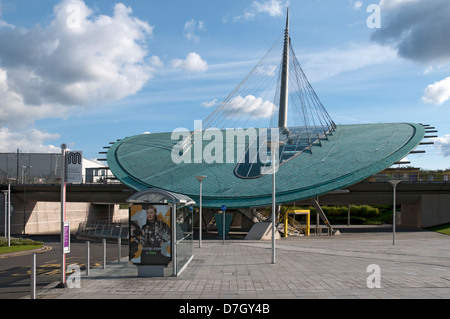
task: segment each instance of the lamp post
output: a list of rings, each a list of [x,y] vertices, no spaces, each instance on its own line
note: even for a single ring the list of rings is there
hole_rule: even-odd
[[[395,217],[396,213],[396,189],[397,185],[402,181],[400,180],[392,180],[388,182],[393,186],[393,245],[395,245],[395,231],[396,221]]]
[[[23,234],[25,234],[26,224],[26,186],[27,182],[25,180],[25,175],[29,169],[33,168],[32,167],[31,165],[27,166],[22,166],[22,183],[24,186],[24,196],[23,215]],[[31,170],[29,171],[31,172]]]
[[[4,193],[5,197],[5,238],[7,238],[7,242],[9,248],[10,247],[11,231],[11,226],[10,228],[11,220],[10,222],[11,208],[11,194],[10,183],[8,183],[8,190],[1,191]]]
[[[4,234],[5,240],[7,237],[7,203],[8,205],[7,196],[7,190],[3,190],[2,192],[4,193]]]
[[[278,165],[276,161],[276,156],[275,156],[278,152],[279,146],[285,143],[279,141],[279,139],[274,139],[276,140],[266,142],[267,146],[271,148],[271,165],[270,172],[272,175],[272,264],[276,263],[275,231],[276,231],[275,225],[276,219],[275,215],[276,199],[276,172],[278,169]]]
[[[199,194],[200,192],[200,201],[199,206],[200,204],[199,215],[199,248],[202,248],[202,181],[208,176],[195,176],[198,181],[199,181],[200,187]]]
[[[61,246],[61,281],[59,287],[63,288],[66,286],[65,265],[66,261],[64,247],[64,226],[66,218],[66,159],[66,154],[67,144],[61,144],[61,217],[60,215],[61,221],[61,232],[60,236]]]
[[[7,229],[8,235],[7,239],[8,247],[12,246],[11,245],[11,190],[10,183],[8,183],[7,202],[8,200],[7,215],[8,215],[7,222],[8,226]]]

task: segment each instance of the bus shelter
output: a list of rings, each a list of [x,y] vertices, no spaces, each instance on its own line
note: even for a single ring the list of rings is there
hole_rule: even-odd
[[[193,206],[195,202],[187,196],[158,189],[148,189],[135,194],[128,199],[129,211],[130,238],[129,243],[129,260],[138,267],[138,277],[151,277],[178,276],[187,266],[193,258]]]

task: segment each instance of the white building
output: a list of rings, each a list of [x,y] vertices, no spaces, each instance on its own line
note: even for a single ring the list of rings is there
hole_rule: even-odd
[[[56,184],[60,183],[61,169],[61,154],[39,153],[21,153],[0,153],[0,184],[4,184],[8,181],[20,184]],[[82,162],[83,176],[83,183],[109,183],[115,180],[107,166],[96,161],[83,158]]]

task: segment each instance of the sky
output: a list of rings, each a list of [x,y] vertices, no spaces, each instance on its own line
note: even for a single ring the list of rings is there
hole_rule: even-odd
[[[82,151],[85,158],[98,159],[103,148],[118,139],[145,133],[170,132],[177,128],[194,129],[194,121],[205,119],[247,75],[284,31],[287,6],[290,13],[290,35],[297,58],[320,99],[336,124],[350,124],[407,122],[429,124],[439,131],[434,146],[420,146],[426,153],[407,156],[412,166],[428,169],[450,169],[450,2],[446,0],[219,0],[125,0],[116,2],[103,0],[0,0],[0,152],[60,152],[60,145],[66,143],[71,150]]]

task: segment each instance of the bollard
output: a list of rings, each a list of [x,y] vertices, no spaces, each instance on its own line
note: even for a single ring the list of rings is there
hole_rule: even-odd
[[[86,267],[86,275],[89,276],[90,272],[90,243],[88,240],[86,243],[87,248],[87,252]]]
[[[36,254],[34,254],[32,255],[31,266],[31,299],[36,299]]]
[[[122,262],[121,261],[121,239],[119,236],[118,241],[118,263]]]
[[[224,210],[223,213],[223,228],[222,226],[223,230],[223,244],[225,244],[225,229],[226,217],[225,219],[226,214]]]
[[[103,269],[106,269],[106,239],[104,239],[102,240],[103,244]]]

